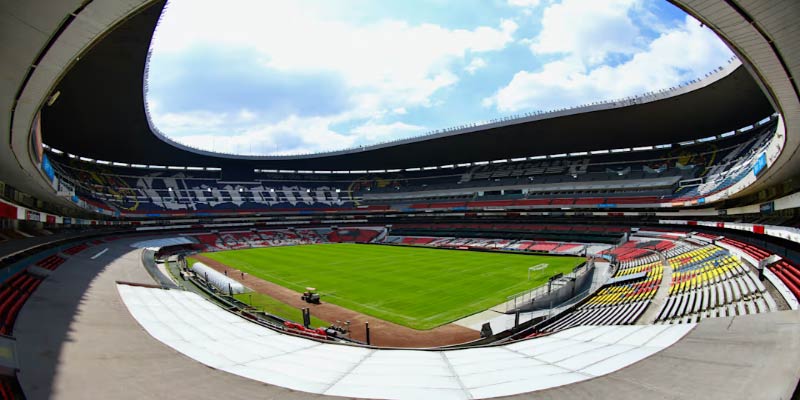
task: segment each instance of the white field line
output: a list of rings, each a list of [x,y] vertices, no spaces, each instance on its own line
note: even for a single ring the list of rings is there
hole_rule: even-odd
[[[105,249],[101,251],[92,257],[91,258],[92,260],[96,259],[101,256],[109,250],[109,248],[105,248]]]

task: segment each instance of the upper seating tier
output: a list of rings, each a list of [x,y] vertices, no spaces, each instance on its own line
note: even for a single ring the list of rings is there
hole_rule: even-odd
[[[194,214],[221,212],[261,212],[291,210],[333,211],[354,209],[365,204],[394,209],[451,209],[497,207],[563,207],[614,208],[635,205],[655,205],[676,200],[692,200],[734,184],[741,171],[745,172],[778,124],[773,121],[745,133],[713,141],[640,151],[509,162],[415,171],[354,174],[293,172],[251,173],[236,182],[223,168],[222,172],[188,170],[156,170],[96,164],[52,153],[50,158],[57,175],[88,205],[101,210],[133,215]],[[678,181],[699,178],[709,181],[703,185],[680,189]],[[597,190],[604,188],[606,193],[597,196]]]

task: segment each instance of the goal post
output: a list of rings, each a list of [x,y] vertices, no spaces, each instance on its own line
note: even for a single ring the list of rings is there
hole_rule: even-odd
[[[546,263],[542,263],[534,266],[529,267],[528,270],[528,281],[530,281],[532,272],[535,273],[545,269],[550,265]]]

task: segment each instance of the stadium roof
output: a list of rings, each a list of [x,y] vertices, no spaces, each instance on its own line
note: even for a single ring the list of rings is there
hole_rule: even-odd
[[[293,170],[373,170],[431,166],[532,156],[674,143],[720,134],[748,125],[773,113],[772,105],[744,67],[694,90],[678,91],[673,95],[632,105],[609,105],[594,111],[578,109],[415,138],[392,143],[336,152],[299,156],[243,156],[218,154],[189,148],[171,141],[152,129],[145,110],[144,79],[150,41],[165,3],[160,0],[111,32],[75,64],[56,87],[60,94],[55,103],[43,109],[43,142],[57,149],[84,157],[125,163],[211,167],[271,168]]]

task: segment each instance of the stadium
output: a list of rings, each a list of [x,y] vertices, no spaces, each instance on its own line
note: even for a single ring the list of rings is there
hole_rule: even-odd
[[[800,97],[795,70],[800,74],[800,5],[793,1],[669,0],[674,5],[712,30],[736,55],[698,80],[636,96],[459,125],[408,138],[334,151],[287,155],[230,154],[191,147],[168,137],[154,126],[146,97],[152,39],[167,4],[165,0],[32,1],[0,5],[2,59],[0,177],[0,393],[4,399],[280,398],[454,399],[505,398],[680,398],[787,399],[800,397]]]

